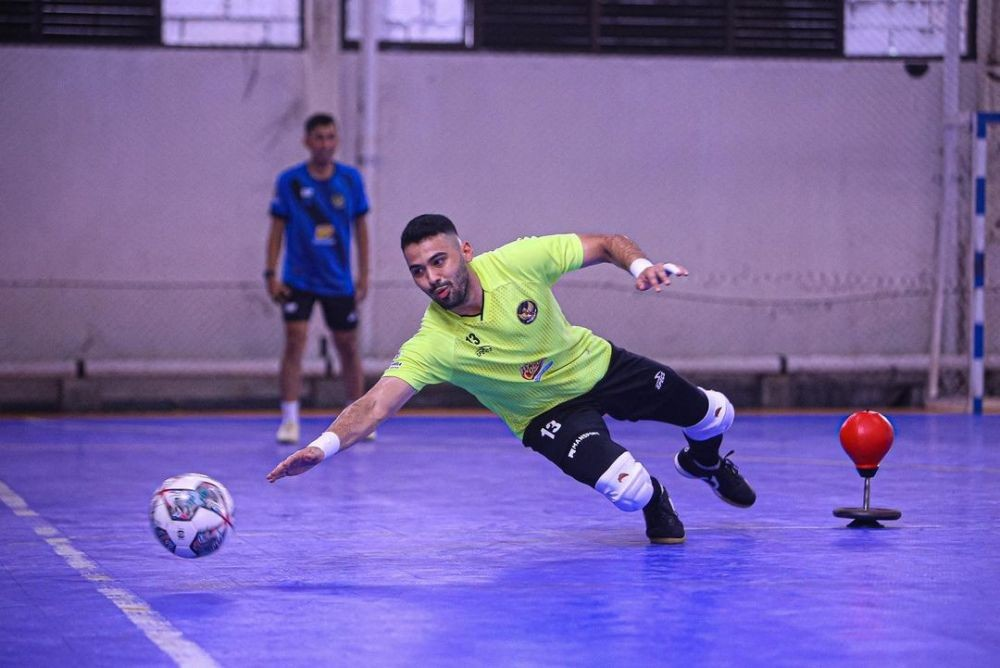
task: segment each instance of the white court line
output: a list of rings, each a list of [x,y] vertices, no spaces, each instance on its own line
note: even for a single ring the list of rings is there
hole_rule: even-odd
[[[0,498],[17,516],[33,518],[34,532],[44,539],[47,544],[86,580],[99,584],[97,590],[125,614],[128,619],[179,666],[200,668],[218,666],[217,662],[199,646],[183,637],[182,633],[173,626],[142,599],[114,582],[113,578],[103,573],[87,555],[73,546],[71,541],[27,506],[27,502],[0,479]]]

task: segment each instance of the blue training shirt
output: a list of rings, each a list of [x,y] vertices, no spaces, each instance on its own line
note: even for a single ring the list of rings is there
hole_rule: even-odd
[[[283,282],[293,288],[326,296],[351,296],[355,293],[350,264],[351,237],[354,220],[368,212],[369,207],[361,175],[355,168],[335,161],[333,174],[330,179],[318,181],[309,174],[306,163],[299,164],[278,175],[269,214],[285,221],[285,256],[282,275]]]

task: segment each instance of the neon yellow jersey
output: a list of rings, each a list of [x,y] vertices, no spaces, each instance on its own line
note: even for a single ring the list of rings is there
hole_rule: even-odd
[[[402,379],[418,391],[431,384],[449,382],[470,392],[486,407],[500,416],[519,439],[530,420],[544,411],[590,390],[606,374],[611,354],[610,344],[585,328],[569,324],[550,288],[566,272],[582,267],[584,246],[576,234],[523,238],[474,258],[469,265],[483,286],[483,312],[478,316],[460,316],[432,302],[424,315],[419,331],[405,343],[384,375]]]

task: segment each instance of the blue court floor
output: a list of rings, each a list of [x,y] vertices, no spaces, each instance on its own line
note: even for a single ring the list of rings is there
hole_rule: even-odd
[[[7,418],[0,428],[0,666],[207,665],[258,666],[996,666],[1000,643],[1000,416],[888,414],[896,426],[896,443],[873,482],[872,505],[901,509],[903,517],[882,530],[850,530],[831,510],[862,504],[862,482],[836,439],[843,415],[741,415],[724,444],[758,492],[759,502],[748,511],[725,506],[704,483],[677,476],[670,460],[683,441],[676,429],[654,424],[612,423],[612,433],[665,482],[689,531],[683,546],[652,546],[645,540],[641,513],[625,514],[518,443],[495,417],[400,416],[380,427],[378,442],[356,446],[303,476],[269,484],[263,476],[290,450],[273,444],[275,418],[256,416]],[[165,477],[191,471],[206,473],[226,483],[236,500],[236,532],[218,553],[199,560],[181,560],[159,546],[147,525],[148,498]],[[329,421],[315,416],[304,421],[304,436],[318,434]]]

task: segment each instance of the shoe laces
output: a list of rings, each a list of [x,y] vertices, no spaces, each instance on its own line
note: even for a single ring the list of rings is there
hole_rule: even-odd
[[[725,467],[733,473],[738,475],[738,468],[736,464],[729,457],[734,454],[736,450],[731,450],[720,459],[720,468]]]

